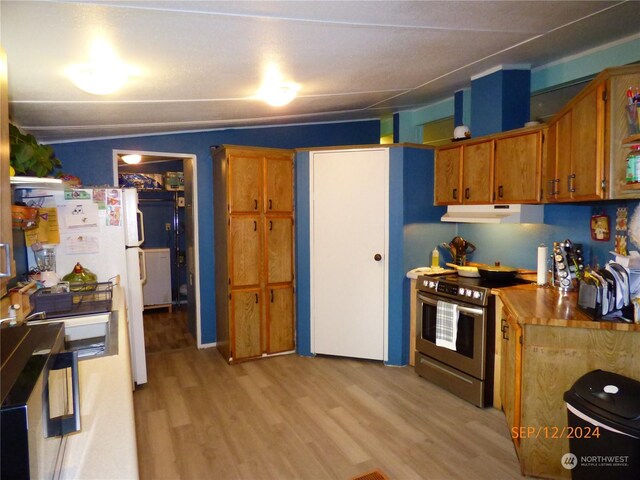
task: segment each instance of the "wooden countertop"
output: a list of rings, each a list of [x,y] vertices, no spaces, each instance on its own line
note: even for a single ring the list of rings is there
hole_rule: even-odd
[[[540,325],[627,331],[640,331],[640,324],[619,323],[608,321],[595,321],[577,309],[577,292],[568,292],[564,293],[547,286],[539,286],[535,284],[528,284],[492,290],[492,293],[498,295],[504,304],[517,318],[518,323],[522,325]]]

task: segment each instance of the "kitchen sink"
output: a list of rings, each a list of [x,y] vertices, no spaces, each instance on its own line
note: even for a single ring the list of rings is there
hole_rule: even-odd
[[[50,319],[29,321],[27,325],[34,325],[48,323],[61,322],[65,323],[65,351],[77,351],[79,360],[114,355],[118,353],[118,311],[97,314]]]

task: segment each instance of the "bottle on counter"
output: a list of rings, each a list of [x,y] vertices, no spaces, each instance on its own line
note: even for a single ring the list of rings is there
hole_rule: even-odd
[[[436,246],[432,252],[431,257],[431,266],[432,268],[439,267],[439,252],[437,246]]]

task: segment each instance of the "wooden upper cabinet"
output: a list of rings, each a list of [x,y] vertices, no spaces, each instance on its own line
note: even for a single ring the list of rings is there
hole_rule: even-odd
[[[587,200],[603,198],[605,192],[602,185],[604,169],[604,101],[605,83],[594,89],[577,102],[572,109],[571,136],[571,160],[572,170],[567,180],[573,200]]]
[[[440,205],[457,204],[461,203],[462,197],[460,190],[461,186],[461,176],[462,146],[451,148],[446,148],[438,149],[435,160],[435,204]]]
[[[268,156],[265,158],[266,164],[266,170],[265,209],[266,213],[292,212],[293,208],[293,176],[292,159],[290,155],[288,156]]]
[[[262,164],[262,156],[249,153],[238,152],[229,154],[228,158],[229,162],[228,166],[229,186],[229,210],[231,213],[246,212],[256,212],[260,211],[262,198],[261,194],[262,188],[263,169]]]
[[[231,353],[234,360],[239,360],[261,356],[262,352],[262,329],[261,325],[262,309],[262,302],[260,290],[237,290],[232,292],[231,297],[231,318],[232,332]]]
[[[228,240],[230,251],[230,287],[257,286],[260,282],[260,275],[262,258],[261,253],[261,246],[260,217],[252,215],[243,215],[239,216],[232,216],[229,220],[229,240]]]
[[[495,139],[494,202],[499,203],[537,203],[540,199],[541,148],[542,132],[538,130],[533,132]]]
[[[467,145],[463,146],[462,171],[462,203],[469,204],[484,204],[491,203],[492,199],[493,185],[493,141],[485,141],[477,144]]]
[[[294,318],[294,298],[293,287],[291,285],[280,287],[273,287],[268,289],[269,298],[266,299],[268,338],[267,353],[275,353],[287,351],[294,349],[295,345]]]

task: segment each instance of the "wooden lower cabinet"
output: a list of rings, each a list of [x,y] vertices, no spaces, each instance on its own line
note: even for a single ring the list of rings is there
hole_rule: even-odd
[[[502,407],[506,417],[508,428],[517,449],[520,444],[519,438],[512,433],[520,430],[521,398],[522,348],[522,329],[518,324],[516,319],[508,310],[503,308],[503,313],[501,321],[501,353],[502,357],[500,389],[500,395],[502,402]]]
[[[230,357],[236,360],[257,357],[262,354],[261,315],[261,290],[237,290],[231,292],[231,300],[232,336]]]
[[[268,339],[267,350],[268,353],[276,353],[293,350],[294,346],[294,294],[292,286],[268,287],[268,293],[269,297],[266,302]]]
[[[571,472],[561,465],[561,457],[570,451],[567,435],[567,411],[564,395],[580,377],[596,369],[614,372],[640,381],[640,356],[633,353],[640,351],[640,332],[621,331],[595,328],[580,328],[531,324],[520,325],[514,315],[505,306],[501,318],[501,326],[504,331],[501,342],[500,375],[500,390],[502,406],[523,474],[534,477],[554,479],[571,479]]]

